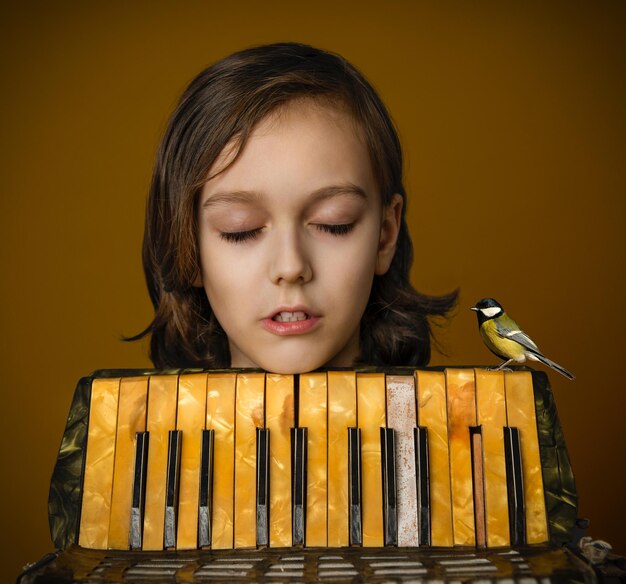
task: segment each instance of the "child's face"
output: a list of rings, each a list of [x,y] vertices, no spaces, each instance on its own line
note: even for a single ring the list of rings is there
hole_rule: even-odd
[[[217,318],[228,336],[232,367],[258,367],[278,373],[304,372],[324,366],[351,366],[359,351],[359,327],[375,275],[387,271],[395,250],[402,199],[397,195],[390,206],[383,208],[364,141],[352,118],[340,109],[311,102],[293,103],[262,121],[253,132],[239,158],[229,168],[207,182],[201,192],[198,216],[202,284]],[[220,169],[230,160],[227,147],[210,174]]]

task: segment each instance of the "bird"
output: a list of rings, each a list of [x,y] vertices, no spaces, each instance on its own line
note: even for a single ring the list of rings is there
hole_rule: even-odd
[[[534,342],[504,310],[502,306],[493,298],[482,298],[471,309],[477,313],[479,332],[486,346],[496,355],[505,360],[494,370],[501,370],[512,362],[523,363],[527,360],[538,361],[555,370],[571,380],[575,379],[574,375],[558,364],[543,355]]]

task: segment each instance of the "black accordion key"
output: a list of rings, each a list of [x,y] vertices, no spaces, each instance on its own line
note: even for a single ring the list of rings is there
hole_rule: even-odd
[[[360,428],[348,428],[348,446],[349,450],[348,455],[349,481],[349,542],[351,546],[358,546],[362,545],[362,512],[361,489],[361,451]]]
[[[142,545],[143,526],[144,512],[148,450],[149,432],[138,432],[136,435],[134,468],[132,494],[131,518],[130,531],[130,549],[140,549]]]
[[[308,435],[307,428],[299,427],[291,428],[292,483],[292,546],[305,546],[305,541],[306,509],[307,459],[307,445]]]
[[[429,463],[428,450],[428,439],[427,428],[418,426],[414,430],[416,469],[417,491],[418,531],[419,546],[431,546],[430,502]]]
[[[269,546],[269,429],[256,428],[257,450],[257,469],[256,502],[256,540],[258,546]]]
[[[508,497],[509,519],[511,545],[522,545],[526,543],[525,508],[524,502],[523,481],[521,451],[520,433],[518,428],[510,427],[504,427],[504,442],[507,488]]]
[[[397,546],[397,531],[398,527],[397,520],[396,491],[395,458],[395,438],[393,428],[381,428],[381,451],[383,494],[383,518],[384,544],[387,546]]]
[[[211,546],[212,491],[213,479],[214,430],[202,430],[201,446],[200,482],[199,501],[198,528],[198,548],[205,548]]]
[[[166,487],[165,517],[164,534],[164,549],[172,549],[176,547],[176,540],[177,518],[179,492],[180,474],[180,465],[182,441],[182,431],[179,430],[169,431],[168,453]]]

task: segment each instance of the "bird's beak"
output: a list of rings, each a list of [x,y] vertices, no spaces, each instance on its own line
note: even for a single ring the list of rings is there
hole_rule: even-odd
[[[471,307],[470,310],[474,311],[478,311],[480,310],[476,307]]]

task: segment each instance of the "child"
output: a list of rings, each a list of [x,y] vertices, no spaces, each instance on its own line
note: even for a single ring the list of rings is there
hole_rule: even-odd
[[[151,332],[151,357],[156,367],[258,367],[278,373],[304,372],[325,366],[351,366],[355,364],[419,366],[427,364],[430,356],[429,315],[446,315],[456,302],[456,292],[438,298],[417,293],[408,282],[413,249],[405,220],[406,196],[402,181],[402,154],[397,134],[381,99],[360,73],[340,56],[301,44],[283,43],[252,48],[233,54],[203,71],[188,87],[170,121],[158,153],[149,196],[143,254],[144,268],[156,317],[139,338]]]

